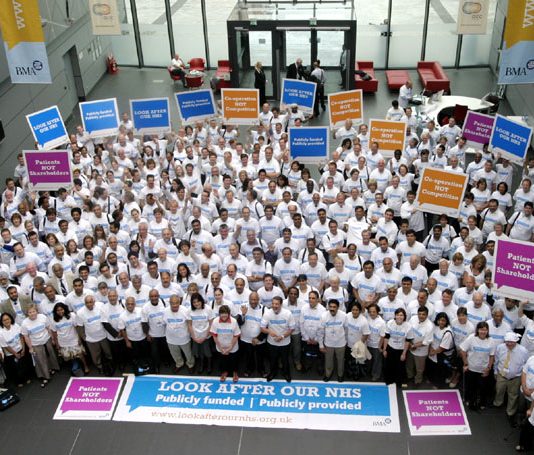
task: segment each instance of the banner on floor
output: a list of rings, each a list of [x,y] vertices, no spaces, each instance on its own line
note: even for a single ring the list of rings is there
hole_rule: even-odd
[[[405,405],[411,436],[452,435],[471,435],[469,423],[466,416],[461,397],[458,390],[434,390],[430,391],[403,391]]]
[[[534,280],[534,243],[516,240],[500,240],[496,241],[493,268],[493,281],[500,295],[514,299],[523,300],[534,301],[534,288],[532,284]],[[524,221],[518,219],[514,225],[516,226]],[[525,222],[525,228],[529,229],[529,224]]]
[[[57,106],[53,106],[31,114],[26,115],[26,118],[36,142],[44,149],[54,148],[59,146],[68,142],[69,138],[60,112]]]
[[[40,13],[38,0],[5,0],[0,3],[0,25],[11,79],[12,83],[48,84],[52,83]]]
[[[182,121],[186,123],[213,118],[217,115],[217,110],[212,90],[205,89],[207,90],[198,90],[186,92],[175,93],[175,97],[177,104],[179,114]]]
[[[350,120],[355,124],[363,123],[363,93],[361,89],[335,93],[328,95],[328,102],[330,126],[334,128],[343,126],[346,120]]]
[[[296,104],[298,108],[307,113],[311,113],[314,107],[317,84],[312,82],[294,79],[283,79],[282,84],[281,108],[284,109],[292,104]]]
[[[376,119],[370,119],[369,136],[369,145],[373,142],[378,142],[380,153],[386,158],[393,157],[394,150],[404,150],[405,146],[404,146],[406,135],[406,123],[404,122],[386,120]]]
[[[489,144],[491,137],[495,120],[496,117],[472,111],[468,111],[464,121],[462,134],[467,140],[467,145],[476,148],[480,148],[485,144]]]
[[[223,116],[224,122],[237,125],[254,125],[259,123],[259,89],[245,89],[223,88],[221,91],[221,97]]]
[[[28,174],[28,180],[32,190],[41,191],[56,190],[61,187],[67,188],[72,186],[72,174],[70,152],[67,150],[34,151],[24,150],[23,154]]]
[[[457,33],[467,35],[482,35],[486,34],[489,8],[489,0],[478,0],[475,2],[471,0],[460,0],[459,3],[458,19],[457,24]]]
[[[521,165],[522,167],[532,136],[532,128],[520,123],[511,120],[506,117],[497,114],[495,120],[493,131],[490,142],[494,152],[500,153],[502,157]]]
[[[88,132],[91,137],[100,137],[117,134],[120,122],[116,98],[109,98],[111,99],[98,100],[79,103],[80,111],[84,130]]]
[[[152,134],[167,133],[171,131],[171,125],[169,107],[169,102],[168,98],[152,98],[150,99],[142,99],[130,100],[131,116],[135,132],[139,134]]]
[[[445,214],[454,218],[458,217],[459,210],[463,199],[468,180],[468,176],[464,174],[460,174],[432,168],[424,168],[423,171],[415,202],[416,207],[427,212],[440,215]]]
[[[500,68],[498,84],[529,84],[534,83],[534,0],[510,0],[508,3],[508,9],[504,34],[504,41],[502,50],[500,54]]]
[[[288,384],[284,381],[240,380],[236,383],[221,383],[217,378],[208,377],[151,376],[129,376],[112,420],[121,421],[146,422],[272,428],[283,428],[348,431],[400,432],[397,398],[394,385],[358,383],[327,383],[312,381],[295,381]]]
[[[322,159],[327,159],[329,155],[329,127],[289,127],[289,147],[292,159],[297,159],[304,162],[317,162]]]
[[[89,9],[91,17],[93,35],[121,35],[121,29],[119,15],[116,0],[89,0]]]
[[[59,405],[53,417],[56,420],[111,420],[114,409],[122,386],[123,378],[93,378],[85,377],[83,378],[71,378],[64,392]]]

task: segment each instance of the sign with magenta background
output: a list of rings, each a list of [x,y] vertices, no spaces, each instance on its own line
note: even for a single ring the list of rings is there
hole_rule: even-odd
[[[32,151],[24,150],[23,154],[27,169],[29,182],[33,189],[37,191],[46,190],[56,190],[61,187],[68,187],[72,185],[72,175],[70,154],[69,150],[40,151]]]
[[[499,240],[496,243],[494,256],[493,277],[494,284],[497,288],[499,295],[520,300],[534,300],[534,244],[530,242],[519,241],[515,240]]]
[[[431,391],[405,391],[403,392],[409,427],[412,436],[435,435],[470,435],[471,433],[469,425],[460,395],[458,390],[433,390]]]
[[[464,122],[462,135],[466,137],[467,141],[467,145],[479,148],[485,144],[489,144],[495,120],[495,117],[488,115],[472,111],[468,111],[467,115]]]
[[[123,378],[71,378],[67,386],[53,419],[74,420],[82,419],[95,420],[111,420],[113,412],[121,387]]]

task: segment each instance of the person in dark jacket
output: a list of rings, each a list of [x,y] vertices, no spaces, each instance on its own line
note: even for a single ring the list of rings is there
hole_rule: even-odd
[[[254,76],[255,76],[254,84],[254,88],[259,89],[260,106],[266,102],[265,89],[266,91],[266,76],[261,62],[258,61],[255,66]]]

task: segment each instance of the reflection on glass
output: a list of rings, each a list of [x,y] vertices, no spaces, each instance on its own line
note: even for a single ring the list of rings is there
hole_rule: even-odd
[[[170,64],[171,57],[165,8],[164,1],[137,1],[136,4],[140,32],[140,36],[144,62],[148,66],[166,66]]]
[[[175,51],[187,62],[194,58],[202,58],[206,61],[204,41],[204,33],[202,25],[202,17],[201,4],[200,0],[190,0],[185,2],[182,0],[171,0],[171,9]]]

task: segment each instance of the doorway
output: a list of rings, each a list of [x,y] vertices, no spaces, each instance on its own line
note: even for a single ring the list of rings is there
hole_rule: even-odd
[[[229,21],[228,20],[228,45],[230,58],[233,70],[232,75],[232,86],[253,88],[254,84],[254,66],[258,61],[262,63],[267,77],[266,96],[270,99],[280,99],[282,83],[288,66],[301,57],[306,70],[311,71],[313,61],[320,59],[322,68],[326,70],[327,84],[327,92],[331,93],[340,90],[349,90],[354,88],[353,70],[355,57],[356,35],[356,20],[338,21],[317,21],[317,25],[311,26],[307,21],[259,21],[252,27],[249,21]],[[343,65],[347,73],[345,86],[340,87],[341,78],[340,70]],[[341,53],[344,45],[347,52]]]
[[[86,97],[77,51],[76,46],[72,46],[63,56],[64,65],[68,88],[68,92],[74,106],[80,101],[85,101]]]

